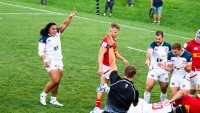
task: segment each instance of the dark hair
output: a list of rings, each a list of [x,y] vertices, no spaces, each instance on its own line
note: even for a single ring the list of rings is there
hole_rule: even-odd
[[[136,73],[136,69],[135,68],[131,66],[127,66],[124,71],[124,75],[128,78],[132,78]]]
[[[160,36],[164,37],[164,35],[162,31],[158,31],[154,34],[157,36],[158,36],[162,35]]]
[[[47,36],[49,34],[49,30],[52,25],[57,25],[55,23],[51,22],[49,23],[45,26],[46,27],[40,30],[40,35],[43,36]]]
[[[186,113],[186,109],[185,106],[180,105],[176,107],[176,113]]]
[[[118,24],[114,23],[113,22],[110,26],[111,28],[115,28],[119,30],[120,30],[120,26]]]
[[[181,50],[182,48],[180,43],[174,43],[172,46],[172,47],[173,50],[178,49],[176,50]]]

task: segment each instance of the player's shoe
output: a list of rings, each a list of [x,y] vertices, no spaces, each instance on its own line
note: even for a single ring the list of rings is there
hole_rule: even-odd
[[[61,107],[64,106],[64,105],[60,103],[56,100],[52,101],[50,101],[50,104],[54,105],[61,106]]]
[[[102,108],[96,107],[89,113],[103,113],[104,110]]]
[[[104,92],[109,93],[110,89],[107,84],[102,84],[104,85],[100,85],[96,90],[96,92],[100,91]]]
[[[40,103],[45,106],[46,106],[46,97],[40,94]]]

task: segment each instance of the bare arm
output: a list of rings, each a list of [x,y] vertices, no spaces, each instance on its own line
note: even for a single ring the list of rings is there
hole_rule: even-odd
[[[129,64],[130,63],[117,52],[116,53],[116,58],[123,61],[126,65],[127,67]]]
[[[115,43],[110,35],[108,34],[107,38],[109,46],[109,58],[110,68],[111,72],[115,70],[117,70],[116,59],[115,52],[114,54],[113,44]]]
[[[184,68],[188,73],[192,70],[192,63],[191,62],[187,62]]]
[[[154,49],[150,48],[147,50],[146,56],[146,60],[145,64],[149,67],[151,62],[152,61],[150,61],[153,50]]]
[[[153,0],[150,0],[150,8],[153,8]]]
[[[72,19],[72,17],[78,12],[75,10],[73,10],[71,14],[67,17],[61,25],[59,29],[59,30],[61,33],[64,32],[64,31],[66,28],[70,23]]]
[[[169,100],[170,104],[171,103],[175,101],[183,98],[183,96],[187,93],[183,92],[185,91],[179,90],[172,99]]]
[[[99,66],[98,73],[100,76],[103,75],[103,64],[104,54],[106,53],[107,49],[108,48],[106,48],[102,46],[101,45],[99,52],[98,58],[98,62]]]

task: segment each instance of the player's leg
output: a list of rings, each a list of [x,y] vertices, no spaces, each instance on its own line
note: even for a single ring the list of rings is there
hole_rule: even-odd
[[[151,91],[156,82],[157,78],[158,79],[156,74],[154,73],[152,72],[154,71],[149,71],[146,82],[146,89],[144,93],[144,100],[148,103],[149,103],[151,95]]]
[[[103,74],[100,79],[100,84],[97,89],[96,91],[97,91],[96,106],[91,112],[99,110],[101,110],[101,106],[102,98],[105,91],[106,93],[109,89],[110,88],[106,85],[106,87],[104,84],[108,84],[109,80],[110,71],[110,67],[105,65],[103,65]]]
[[[176,78],[175,75],[172,75],[170,82],[170,89],[172,97],[179,91],[180,87],[179,79]]]
[[[105,10],[103,16],[106,16],[109,5],[108,1],[107,3],[106,1]]]
[[[158,79],[161,91],[160,98],[161,101],[165,101],[163,100],[167,98],[167,94],[168,82],[168,73],[165,73],[161,74],[158,78]]]
[[[112,0],[110,3],[110,12],[109,16],[112,16],[112,12],[114,3]]]
[[[156,24],[157,20],[156,22],[157,18],[156,20],[157,14],[157,8],[155,7],[153,7],[154,15],[153,13],[154,24]]]
[[[57,73],[56,80],[54,77],[55,81],[54,84],[55,82],[55,84],[52,89],[51,91],[52,95],[51,98],[50,103],[54,105],[63,106],[63,105],[58,102],[56,98],[56,97],[58,90],[59,85],[63,72],[63,70],[59,69],[57,69]]]
[[[160,24],[161,16],[162,10],[162,6],[158,8],[158,20],[157,24]]]

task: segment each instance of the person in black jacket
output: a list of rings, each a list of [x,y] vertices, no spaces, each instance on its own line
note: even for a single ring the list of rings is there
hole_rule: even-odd
[[[109,16],[111,17],[112,15],[112,11],[114,3],[114,0],[106,0],[105,10],[103,16],[106,16],[108,8],[109,7],[110,8],[110,12]]]
[[[114,43],[115,43],[112,38],[110,34],[108,34],[108,38],[107,38],[109,46],[109,58],[111,74],[110,75],[110,91],[109,91],[107,100],[106,105],[104,111],[104,113],[126,113],[128,110],[131,104],[132,104],[135,106],[136,106],[139,100],[139,94],[137,90],[135,88],[132,81],[135,77],[136,73],[136,69],[135,68],[131,66],[127,66],[124,71],[124,78],[121,78],[118,74],[116,62],[116,59],[113,47]]]
[[[154,24],[160,24],[161,14],[162,12],[163,0],[151,0],[151,8],[153,8],[154,14],[153,16],[154,20]]]

